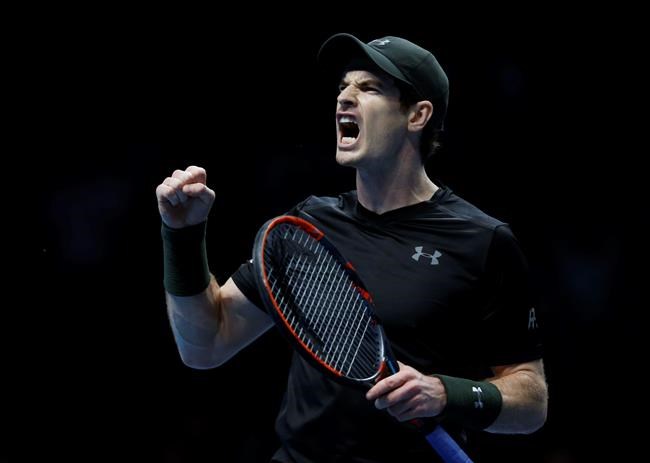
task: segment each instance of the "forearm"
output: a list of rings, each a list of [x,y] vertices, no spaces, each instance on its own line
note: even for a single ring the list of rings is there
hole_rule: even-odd
[[[219,358],[217,345],[220,328],[223,318],[221,311],[221,302],[219,298],[220,287],[212,276],[210,283],[206,289],[200,293],[190,296],[176,296],[166,292],[168,314],[171,326],[181,358],[185,364],[194,368],[208,368],[219,365],[223,360]]]
[[[375,407],[386,410],[400,421],[439,416],[469,429],[482,430],[494,433],[514,434],[519,433],[525,434],[534,432],[544,424],[546,418],[547,392],[542,361],[537,360],[508,366],[493,367],[495,376],[484,381],[479,381],[437,374],[428,376],[409,366],[400,363],[400,370],[395,374],[381,380],[367,392],[366,399],[375,401]]]
[[[213,368],[222,364],[267,330],[272,323],[269,317],[250,302],[230,278],[221,288],[209,271],[205,242],[206,223],[202,222],[192,226],[176,229],[163,225],[162,230],[164,257],[164,284],[166,292],[168,313],[171,326],[182,361],[188,366],[199,369]]]
[[[546,419],[548,395],[546,382],[544,376],[542,362],[541,361],[529,362],[521,365],[512,371],[505,367],[496,370],[496,376],[488,380],[498,388],[502,396],[502,405],[500,413],[494,422],[484,430],[493,433],[507,433],[511,434],[518,433],[527,434],[538,430],[544,423]]]
[[[274,324],[269,316],[249,301],[230,278],[222,287],[212,277],[207,289],[197,295],[181,297],[167,294],[168,311],[173,333],[183,362],[192,368],[203,369],[216,367],[224,363],[268,330]]]

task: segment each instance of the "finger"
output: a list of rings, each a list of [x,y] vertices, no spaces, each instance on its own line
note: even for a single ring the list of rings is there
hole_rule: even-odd
[[[376,399],[375,404],[376,408],[381,409],[391,408],[409,401],[419,393],[419,389],[416,384],[407,383],[397,389],[396,389],[387,394]]]
[[[399,361],[397,361],[400,370],[399,371],[412,376],[412,377],[416,377],[421,374],[418,370],[410,366]]]
[[[192,182],[197,182],[207,184],[207,174],[205,169],[197,166],[191,165],[186,168],[185,171],[189,176],[192,180]]]
[[[184,186],[196,182],[196,179],[194,179],[192,173],[185,170],[181,170],[177,169],[172,173],[172,178],[179,180],[181,186],[178,191],[180,192],[179,197],[181,203],[185,203],[188,199],[187,195],[183,191]]]
[[[425,411],[423,407],[419,404],[407,409],[396,415],[394,415],[398,421],[403,422],[409,421],[420,418],[424,418],[428,416]]]
[[[375,385],[367,392],[366,397],[369,400],[374,400],[381,396],[382,396],[399,387],[407,381],[407,376],[401,371],[380,381]]]
[[[182,203],[186,202],[188,198],[182,190],[184,182],[177,178],[171,177],[167,177],[163,183],[173,189],[178,198],[178,203]]]
[[[403,422],[415,419],[416,418],[421,418],[420,414],[417,412],[417,408],[413,407],[415,408],[408,408],[400,413],[398,414],[390,414],[393,416],[400,422]]]
[[[176,169],[172,175],[172,178],[176,178],[180,181],[182,185],[189,184],[199,181],[201,179],[186,170],[182,170]]]
[[[191,184],[187,184],[183,186],[183,193],[190,197],[198,198],[202,201],[207,204],[211,204],[214,200],[215,196],[215,192],[202,183],[193,183]]]
[[[394,403],[387,407],[386,411],[393,416],[397,417],[406,412],[414,408],[422,402],[422,397],[416,394],[413,394],[408,397]]]
[[[163,183],[158,186],[156,190],[156,195],[160,204],[170,203],[172,206],[176,206],[180,202],[174,190],[169,186]]]

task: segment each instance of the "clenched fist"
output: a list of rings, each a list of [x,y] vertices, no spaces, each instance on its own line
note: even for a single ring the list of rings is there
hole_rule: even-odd
[[[190,166],[183,170],[175,170],[171,177],[167,177],[156,189],[156,195],[160,214],[163,221],[169,228],[182,228],[200,223],[207,220],[208,214],[215,199],[215,192],[206,186],[206,170],[196,166]]]

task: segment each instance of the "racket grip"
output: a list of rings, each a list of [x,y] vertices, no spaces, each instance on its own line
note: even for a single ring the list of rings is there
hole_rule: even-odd
[[[462,449],[441,426],[437,426],[432,432],[426,435],[426,439],[434,450],[435,450],[445,463],[472,463],[472,461],[466,453]]]
[[[426,435],[426,438],[432,448],[435,450],[445,463],[473,463],[471,459],[449,434],[439,425],[433,431]],[[395,358],[389,343],[385,343],[384,347],[386,352],[385,363],[385,368],[379,379],[382,379],[387,376],[397,373],[399,370],[399,365]],[[424,421],[417,418],[409,421],[411,425],[423,431]],[[385,337],[383,330],[381,334]]]

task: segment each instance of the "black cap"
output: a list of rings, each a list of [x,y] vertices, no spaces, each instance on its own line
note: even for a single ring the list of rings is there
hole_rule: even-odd
[[[447,109],[449,90],[449,83],[446,74],[432,53],[409,41],[398,37],[388,36],[374,40],[366,44],[350,34],[341,33],[334,35],[325,41],[318,54],[319,64],[330,71],[337,71],[339,78],[344,66],[353,58],[360,56],[367,57],[381,69],[394,78],[399,80],[412,87],[421,98],[429,101],[435,106],[431,122],[441,130]]]

